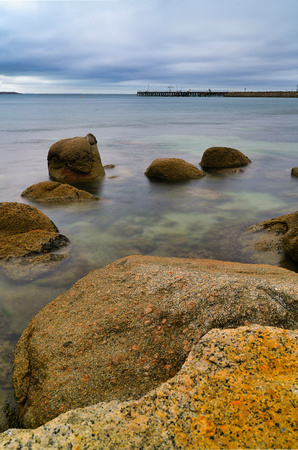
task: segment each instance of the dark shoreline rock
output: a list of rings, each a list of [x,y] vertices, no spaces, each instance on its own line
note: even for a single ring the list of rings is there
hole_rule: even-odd
[[[77,282],[72,288],[45,307],[32,320],[17,344],[14,363],[14,382],[15,394],[19,407],[22,427],[35,428],[68,410],[94,404],[102,401],[138,399],[179,372],[193,345],[212,328],[231,328],[251,324],[292,329],[297,328],[298,275],[287,270],[265,265],[251,265],[208,260],[131,256],[114,262],[104,268],[95,270]]]

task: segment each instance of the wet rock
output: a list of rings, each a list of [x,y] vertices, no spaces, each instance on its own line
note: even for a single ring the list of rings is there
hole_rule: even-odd
[[[292,167],[291,174],[292,176],[297,177],[298,177],[298,167],[294,167],[293,169]]]
[[[47,254],[65,246],[70,242],[66,236],[59,234],[58,230],[54,223],[44,214],[34,207],[26,204],[11,202],[2,202],[0,205],[0,264],[4,270],[14,279],[23,279],[24,277],[18,277],[19,270],[26,265],[36,265],[35,272],[39,273],[37,267],[43,260],[43,256],[47,259],[49,258]],[[56,259],[56,262],[61,261],[61,256]],[[51,258],[53,263],[55,258]]]
[[[152,178],[160,180],[169,181],[179,181],[191,179],[196,179],[201,178],[205,175],[204,172],[199,169],[194,165],[187,162],[182,159],[176,158],[161,158],[153,161],[146,170],[145,174],[148,178]]]
[[[127,449],[148,448],[165,449],[198,448],[210,449],[229,448],[296,448],[297,440],[297,348],[298,332],[265,326],[252,325],[231,329],[212,329],[194,346],[180,372],[173,378],[155,389],[137,401],[101,403],[87,408],[74,410],[64,414],[36,430],[10,430],[0,435],[0,444],[5,448],[30,448],[41,449],[55,447]]]
[[[279,217],[264,221],[250,227],[249,227],[248,231],[253,232],[262,232],[258,243],[256,249],[269,250],[275,249],[280,253],[282,249],[286,256],[296,263],[298,260],[298,211],[293,213],[284,215]]]
[[[7,259],[13,257],[20,257],[34,254],[45,253],[59,248],[69,242],[65,236],[60,235],[56,226],[47,216],[37,209],[32,206],[25,204],[13,202],[2,202],[0,205],[0,259]]]
[[[68,184],[63,184],[58,182],[50,181],[46,181],[37,183],[27,188],[21,195],[29,200],[39,203],[46,204],[62,204],[76,202],[81,202],[93,200],[98,200],[99,198],[93,195],[88,192],[74,187]]]
[[[11,419],[13,415],[16,419],[16,413],[10,404],[12,400],[13,393],[12,392],[12,385],[11,381],[12,377],[12,365],[14,350],[14,345],[7,341],[0,339],[0,433],[12,426],[13,424],[10,419]]]
[[[105,173],[98,150],[96,137],[90,133],[83,137],[77,137],[61,140],[52,145],[48,153],[48,166],[50,178],[62,182],[86,182],[100,180],[105,174]]]
[[[14,363],[14,389],[19,408],[22,427],[35,428],[66,411],[104,401],[137,399],[176,374],[180,370],[192,347],[200,338],[214,327],[231,328],[246,324],[267,325],[290,329],[297,327],[298,275],[287,270],[265,265],[249,265],[208,260],[132,256],[114,262],[104,268],[95,270],[79,281],[67,292],[43,308],[30,323],[17,344]]]
[[[243,153],[236,149],[225,147],[211,147],[206,150],[203,155],[200,164],[203,168],[235,168],[248,165],[251,162],[249,158],[243,154]]]

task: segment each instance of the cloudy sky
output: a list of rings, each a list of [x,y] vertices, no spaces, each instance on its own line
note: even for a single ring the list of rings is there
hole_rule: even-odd
[[[78,1],[66,0],[0,1],[0,91],[16,91],[26,93],[134,93],[138,90],[168,89],[172,85],[175,89],[280,90],[296,90],[298,82],[298,0],[108,0]]]

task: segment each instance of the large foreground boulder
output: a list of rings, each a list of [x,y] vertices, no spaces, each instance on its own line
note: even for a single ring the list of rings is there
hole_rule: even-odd
[[[48,168],[50,177],[61,182],[83,182],[96,181],[102,178],[105,174],[105,173],[97,147],[97,141],[94,135],[90,133],[83,137],[77,137],[61,140],[52,145],[48,153]]]
[[[52,221],[43,213],[34,207],[26,204],[11,202],[2,202],[0,205],[0,259],[8,259],[14,257],[21,257],[49,252],[67,244],[69,240],[64,236],[59,234],[58,229]]]
[[[201,178],[205,175],[204,172],[199,169],[194,165],[187,162],[182,159],[176,158],[160,158],[153,161],[148,167],[145,172],[145,174],[148,178],[152,178],[160,180],[169,181],[181,181],[191,179],[196,179]]]
[[[155,389],[137,401],[122,403],[117,402],[103,403],[66,413],[36,430],[10,430],[0,435],[0,445],[6,449],[26,448],[43,449],[47,448],[124,449],[219,449],[224,448],[293,449],[297,447],[297,371],[298,367],[297,350],[298,332],[289,330],[253,325],[228,330],[213,329],[194,346],[180,372],[173,378]]]
[[[249,227],[248,231],[253,232],[261,232],[259,241],[257,243],[257,249],[261,247],[265,250],[271,250],[272,246],[278,251],[283,250],[286,256],[296,263],[298,262],[298,211],[293,213],[284,215],[279,217],[264,221],[250,227]]]
[[[20,418],[23,427],[34,428],[68,410],[105,401],[137,399],[176,374],[180,370],[192,347],[200,338],[214,327],[227,328],[248,324],[259,324],[291,329],[297,327],[298,275],[284,269],[263,265],[248,265],[208,260],[132,256],[114,262],[104,268],[95,270],[79,281],[67,292],[57,298],[36,315],[24,332],[16,347],[13,379],[16,398],[19,404]]]
[[[245,166],[251,162],[249,158],[237,149],[225,147],[209,147],[204,153],[201,160],[200,165],[204,168],[235,168]]]
[[[50,181],[44,181],[33,185],[28,187],[21,195],[29,200],[39,203],[46,204],[62,204],[76,202],[83,202],[93,200],[98,200],[99,198],[93,195],[88,192],[74,187],[68,184],[63,184],[58,182]]]

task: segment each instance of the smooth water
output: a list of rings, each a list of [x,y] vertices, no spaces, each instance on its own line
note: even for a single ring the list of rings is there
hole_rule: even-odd
[[[31,281],[13,281],[0,272],[0,344],[0,360],[9,358],[14,344],[33,316],[44,306],[69,288],[73,283],[93,269],[103,266],[116,259],[132,254],[208,258],[252,263],[263,262],[278,264],[282,262],[255,255],[242,237],[245,227],[256,222],[298,210],[298,179],[291,177],[291,168],[298,165],[298,99],[285,98],[146,98],[128,95],[0,95],[0,147],[1,161],[0,184],[0,201],[27,202],[20,195],[25,188],[37,182],[48,180],[47,155],[50,146],[58,140],[92,133],[96,136],[103,164],[115,164],[116,168],[106,170],[106,177],[100,182],[85,187],[104,200],[87,205],[77,204],[55,207],[35,206],[50,217],[62,233],[70,239],[69,256],[57,269]],[[202,179],[174,184],[149,181],[143,172],[153,160],[160,157],[177,157],[198,165],[205,150],[212,146],[225,146],[238,148],[253,161],[241,173],[226,175],[208,175]],[[6,380],[10,376],[2,368],[0,403],[11,397],[11,383]]]

